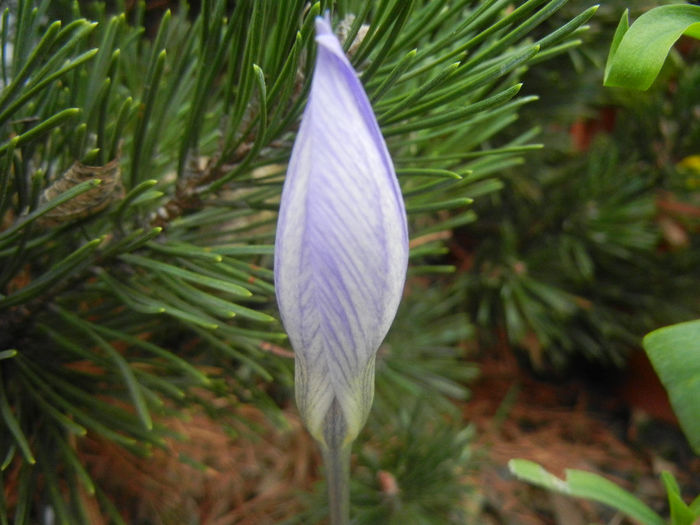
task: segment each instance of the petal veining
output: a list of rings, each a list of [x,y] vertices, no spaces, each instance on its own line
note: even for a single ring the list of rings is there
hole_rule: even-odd
[[[375,355],[395,315],[404,285],[408,254],[408,240],[404,204],[389,153],[362,85],[326,20],[319,17],[316,22],[318,50],[309,98],[292,152],[282,195],[275,248],[275,285],[282,320],[295,352],[297,402],[302,416],[314,437],[323,440],[323,421],[333,401],[337,401],[345,417],[345,427],[352,440],[365,421],[372,398]]]

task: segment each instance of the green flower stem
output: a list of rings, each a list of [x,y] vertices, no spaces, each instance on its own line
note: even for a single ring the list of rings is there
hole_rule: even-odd
[[[328,488],[328,498],[330,513],[330,525],[349,525],[350,521],[349,512],[350,504],[350,500],[349,496],[350,492],[350,464],[351,442],[346,445],[335,448],[330,448],[325,446],[321,446],[326,472],[326,476]]]

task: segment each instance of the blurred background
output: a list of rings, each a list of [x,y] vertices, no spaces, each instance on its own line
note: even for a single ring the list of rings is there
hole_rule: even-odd
[[[633,18],[665,2],[604,0],[579,37],[583,43],[522,68],[520,97],[536,96],[493,136],[472,138],[483,149],[535,141],[544,147],[489,162],[476,156],[467,169],[486,174],[465,193],[475,198],[469,219],[439,230],[440,250],[429,233],[413,239],[412,249],[425,252],[411,274],[397,320],[378,355],[376,406],[353,452],[353,514],[355,523],[415,523],[542,524],[629,523],[617,513],[596,504],[569,500],[514,480],[506,465],[510,458],[530,458],[558,474],[571,467],[602,473],[645,500],[655,510],[668,513],[665,493],[657,475],[664,469],[673,472],[689,499],[700,493],[700,464],[679,428],[663,388],[640,346],[643,335],[658,327],[700,317],[700,42],[681,37],[652,88],[647,92],[602,88],[603,69],[615,28],[625,7]],[[180,402],[170,403],[156,416],[156,426],[165,428],[161,442],[142,454],[96,432],[64,441],[99,489],[97,498],[87,497],[86,484],[68,497],[80,499],[84,518],[94,525],[116,522],[117,515],[127,524],[303,524],[324,522],[325,494],[318,451],[298,420],[292,394],[293,355],[281,338],[265,338],[255,326],[230,334],[270,373],[268,378],[233,350],[230,370],[200,356],[200,348],[220,345],[201,328],[191,332],[144,323],[133,335],[158,342],[217,378],[213,389],[195,385]],[[19,459],[7,456],[3,469],[4,506],[14,510],[30,486],[50,486],[48,473],[25,474]],[[180,1],[151,0],[140,6],[131,0],[123,4],[128,18],[139,11],[147,39],[156,40],[165,11],[184,12]],[[592,5],[587,1],[571,0],[527,34],[531,42],[543,38]],[[271,218],[225,217],[254,244],[257,235],[269,235]],[[270,252],[262,251],[250,263],[261,268],[235,277],[269,279]],[[3,322],[5,347],[20,347],[25,341],[10,338],[22,314],[14,309]],[[16,265],[2,293],[25,287],[34,277]],[[52,509],[35,523],[59,523],[51,496],[41,496],[35,508]],[[62,466],[54,471],[59,499],[73,482]],[[75,6],[51,1],[45,16],[60,19]],[[96,375],[87,358],[70,364],[74,373]],[[253,177],[279,177],[279,163],[271,163]],[[449,153],[454,145],[446,139],[431,146],[437,155]],[[194,0],[183,20],[195,20],[203,6]],[[80,2],[84,16],[101,16],[91,2]],[[250,309],[276,315],[270,302],[249,305]],[[441,222],[459,216],[445,209],[438,214]],[[180,240],[194,243],[198,232],[191,230]],[[2,368],[7,386],[13,371]],[[109,2],[102,14],[117,11]],[[205,237],[216,228],[214,216]],[[37,353],[46,364],[53,358]],[[236,187],[225,198],[234,199]]]

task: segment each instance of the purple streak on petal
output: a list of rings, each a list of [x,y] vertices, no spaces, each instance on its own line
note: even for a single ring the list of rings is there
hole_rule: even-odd
[[[296,354],[296,385],[299,408],[311,431],[320,425],[333,400],[337,399],[347,419],[355,418],[353,432],[359,431],[371,403],[375,354],[394,317],[404,283],[408,253],[408,238],[403,200],[391,159],[363,87],[326,20],[316,18],[318,50],[317,60],[309,98],[291,156],[281,201],[275,252],[275,282],[281,316]]]

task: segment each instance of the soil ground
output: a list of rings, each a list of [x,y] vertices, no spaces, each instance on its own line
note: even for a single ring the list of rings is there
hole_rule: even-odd
[[[539,379],[519,365],[509,351],[481,360],[481,378],[473,387],[473,399],[464,406],[465,417],[476,424],[478,429],[476,446],[480,460],[475,472],[475,482],[483,491],[484,524],[523,525],[552,525],[617,524],[632,523],[601,505],[578,501],[535,488],[513,479],[506,465],[511,458],[523,458],[535,461],[562,478],[567,467],[599,473],[614,481],[639,497],[663,516],[668,516],[665,492],[659,477],[660,471],[669,470],[687,492],[686,501],[700,493],[700,460],[692,454],[676,422],[665,394],[642,351],[632,356],[629,367],[623,372],[594,374],[555,382]]]

